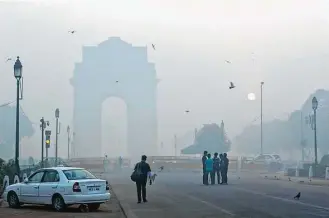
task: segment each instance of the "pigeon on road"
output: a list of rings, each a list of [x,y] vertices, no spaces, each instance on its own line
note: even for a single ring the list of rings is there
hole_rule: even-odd
[[[301,196],[301,192],[297,192],[299,193],[294,197],[295,200],[299,200]]]

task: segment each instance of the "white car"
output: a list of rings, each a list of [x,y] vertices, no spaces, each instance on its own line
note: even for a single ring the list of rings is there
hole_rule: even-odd
[[[67,206],[79,204],[87,204],[90,212],[96,210],[101,206],[99,205],[110,200],[111,195],[109,191],[109,186],[107,181],[96,178],[95,176],[88,171],[82,168],[64,167],[55,167],[53,168],[46,168],[38,170],[22,182],[11,185],[6,188],[4,192],[4,200],[8,202],[9,207],[13,208],[17,208],[24,204],[52,205],[56,211],[64,211]]]

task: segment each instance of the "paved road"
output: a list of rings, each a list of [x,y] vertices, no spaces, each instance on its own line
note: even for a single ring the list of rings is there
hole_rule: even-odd
[[[135,186],[129,179],[129,175],[109,175],[110,182],[116,194],[122,205],[126,210],[128,217],[139,218],[145,217],[154,218],[170,217],[171,218],[197,218],[240,217],[256,218],[289,217],[307,218],[314,217],[329,217],[329,189],[325,187],[321,187],[295,183],[286,181],[267,180],[255,175],[242,174],[239,180],[236,175],[230,175],[229,180],[229,185],[225,185],[205,186],[201,185],[201,175],[198,173],[179,173],[169,172],[159,174],[154,185],[148,187],[148,198],[149,202],[145,204],[136,204],[137,198],[135,192]],[[292,197],[300,191],[302,196],[299,201],[293,200]]]

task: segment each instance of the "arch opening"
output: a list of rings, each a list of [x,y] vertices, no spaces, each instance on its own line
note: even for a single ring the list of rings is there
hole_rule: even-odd
[[[116,97],[109,97],[102,102],[101,123],[101,135],[102,153],[108,155],[106,156],[111,157],[126,156],[128,152],[127,151],[127,135],[128,137],[127,128],[127,107],[126,103],[123,99]]]

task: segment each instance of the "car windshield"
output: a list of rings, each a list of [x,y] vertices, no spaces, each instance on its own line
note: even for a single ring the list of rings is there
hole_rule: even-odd
[[[74,169],[70,170],[63,170],[63,172],[68,180],[75,180],[92,179],[98,179],[95,176],[88,171],[83,169]]]

